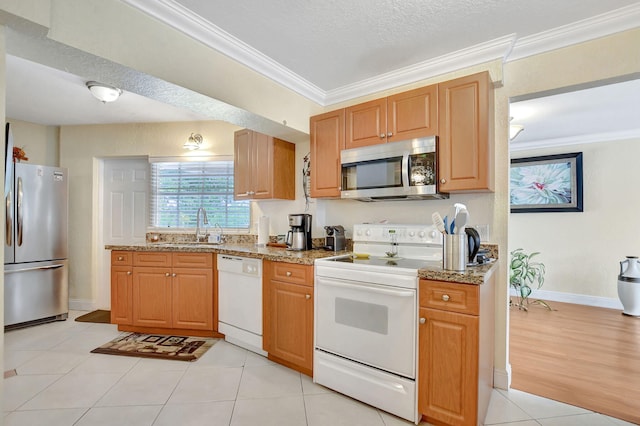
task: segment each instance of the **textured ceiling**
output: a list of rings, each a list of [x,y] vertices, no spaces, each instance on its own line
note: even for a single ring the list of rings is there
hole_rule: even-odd
[[[245,0],[239,1],[217,0],[162,0],[166,5],[179,4],[185,8],[184,13],[192,13],[230,34],[324,91],[328,91],[447,54],[513,34],[518,39],[590,18],[632,4],[638,4],[637,0],[424,0]]]
[[[234,1],[212,0],[121,0],[136,7],[146,6],[167,12],[158,18],[170,25],[187,22],[206,30],[216,29],[215,38],[223,34],[256,55],[266,58],[324,91],[346,86],[357,86],[362,80],[379,78],[420,62],[431,61],[464,49],[471,49],[500,37],[512,41],[505,54],[507,60],[522,56],[525,47],[550,35],[565,35],[578,28],[592,38],[602,35],[601,26],[607,27],[604,33],[639,26],[640,1],[620,0],[538,0],[534,1],[512,0],[353,0],[347,1],[325,0],[240,0]],[[10,56],[7,61],[7,117],[48,125],[198,120],[222,119],[241,126],[250,127],[290,140],[305,139],[303,134],[280,135],[274,125],[237,109],[180,88],[162,91],[175,93],[182,102],[168,102],[135,82],[122,80],[125,93],[117,103],[104,105],[92,98],[84,85],[85,79],[59,70],[75,68],[55,63],[56,69]],[[638,134],[640,123],[628,115],[639,109],[640,89],[637,81],[626,86],[612,85],[576,92],[517,102],[512,107],[538,111],[530,116],[513,118],[526,128],[512,143],[513,148],[532,146],[546,139],[564,143],[576,136],[607,133]],[[50,56],[70,58],[69,52],[59,55],[46,45],[35,49]],[[18,56],[26,47],[20,44],[13,53]],[[81,66],[78,75],[92,75]],[[9,30],[8,45],[13,45],[14,38]],[[132,72],[120,71],[123,79]]]

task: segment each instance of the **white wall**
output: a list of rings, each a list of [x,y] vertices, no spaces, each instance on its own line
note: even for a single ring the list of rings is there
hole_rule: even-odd
[[[619,261],[624,260],[625,255],[640,255],[640,198],[635,187],[640,180],[638,161],[640,157],[640,139],[624,141],[612,141],[555,148],[514,152],[512,158],[575,152],[583,152],[583,166],[584,212],[543,213],[511,213],[508,244],[511,250],[521,247],[530,252],[537,251],[542,252],[537,258],[546,265],[546,280],[541,290],[617,299],[617,276],[619,272]]]
[[[45,126],[7,118],[7,120],[11,125],[12,134],[15,146],[23,149],[28,159],[26,163],[58,167],[60,162],[59,151],[59,128],[56,126]]]

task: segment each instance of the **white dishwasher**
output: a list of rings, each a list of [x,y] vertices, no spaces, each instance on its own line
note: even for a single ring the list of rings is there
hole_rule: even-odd
[[[229,342],[265,356],[268,354],[262,349],[263,345],[262,336],[263,332],[262,319],[262,259],[247,258],[222,254],[217,254],[218,283],[218,331],[225,335],[225,340]]]

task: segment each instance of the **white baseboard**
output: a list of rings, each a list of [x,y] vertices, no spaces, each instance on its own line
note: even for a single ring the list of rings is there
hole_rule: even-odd
[[[97,309],[96,304],[93,300],[79,299],[69,299],[69,310],[88,311],[93,311]]]
[[[494,388],[502,389],[507,390],[510,388],[511,378],[511,364],[507,364],[507,366],[505,370],[494,368]]]
[[[534,290],[532,294],[528,297],[532,299],[540,299],[544,300],[578,304],[606,308],[623,310],[623,307],[619,299],[577,294],[551,291],[541,290]],[[515,297],[516,293],[514,289],[510,287],[510,295]]]

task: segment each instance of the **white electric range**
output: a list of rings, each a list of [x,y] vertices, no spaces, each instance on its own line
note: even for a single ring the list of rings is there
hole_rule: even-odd
[[[442,266],[442,236],[433,225],[371,224],[356,224],[353,231],[353,255],[329,257],[315,260],[315,323],[314,382],[328,387],[403,418],[418,423],[416,375],[417,377],[418,270],[426,266]]]

